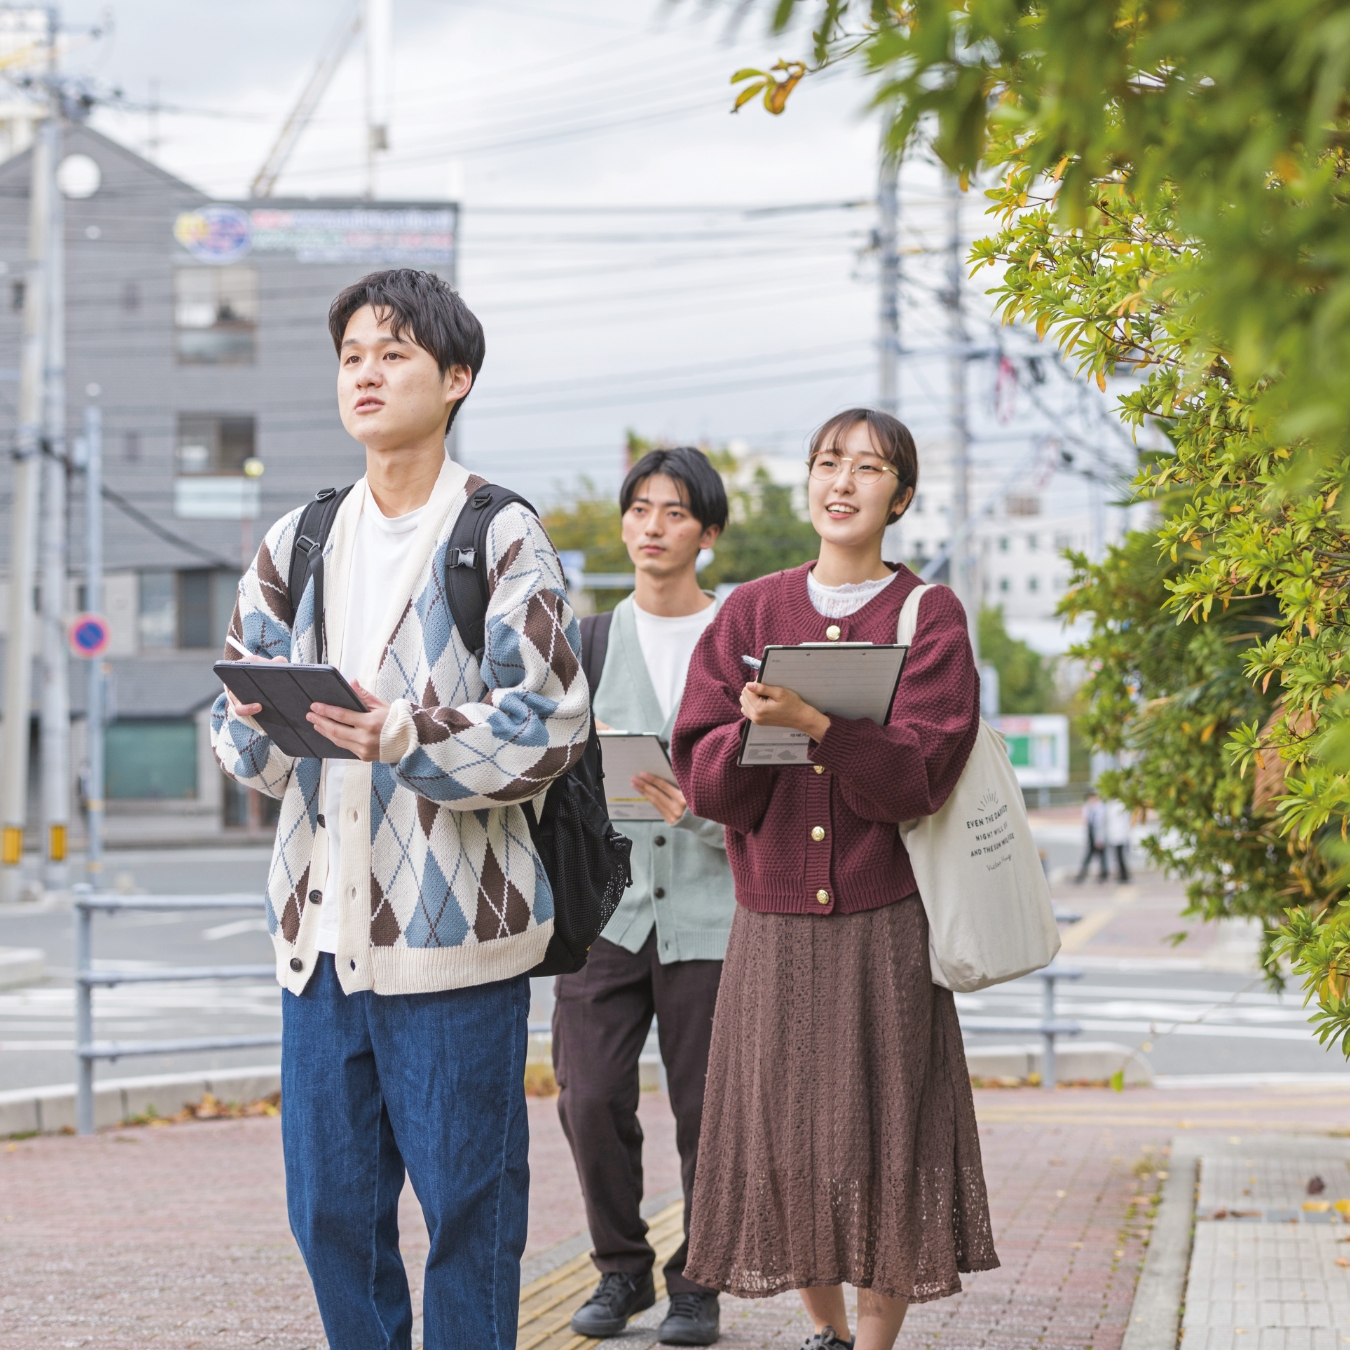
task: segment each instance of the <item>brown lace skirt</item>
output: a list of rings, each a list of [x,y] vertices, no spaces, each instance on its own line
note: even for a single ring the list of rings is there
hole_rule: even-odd
[[[697,1166],[687,1278],[740,1297],[765,1297],[787,1289],[847,1283],[917,1303],[957,1293],[960,1272],[997,1268],[970,1085],[952,994],[930,983],[926,916],[916,894],[879,910],[823,918],[736,910],[716,1008]]]

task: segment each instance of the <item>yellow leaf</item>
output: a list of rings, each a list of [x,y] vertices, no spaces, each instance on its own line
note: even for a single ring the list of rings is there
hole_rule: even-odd
[[[732,112],[736,111],[762,91],[765,87],[765,82],[761,81],[744,88],[736,97]]]
[[[1048,326],[1048,316],[1043,314],[1037,320],[1036,330],[1038,339],[1042,339]]]
[[[1096,381],[1100,391],[1105,392],[1106,388],[1106,378],[1104,372],[1098,371],[1096,375]]]

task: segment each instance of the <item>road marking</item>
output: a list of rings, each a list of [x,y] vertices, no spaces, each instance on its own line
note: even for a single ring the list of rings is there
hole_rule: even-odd
[[[269,932],[266,920],[262,918],[248,918],[222,924],[203,931],[203,938],[213,941],[227,938],[249,932]]]
[[[1113,907],[1099,909],[1091,912],[1067,928],[1061,936],[1061,952],[1075,952],[1099,933],[1116,916],[1117,910]]]

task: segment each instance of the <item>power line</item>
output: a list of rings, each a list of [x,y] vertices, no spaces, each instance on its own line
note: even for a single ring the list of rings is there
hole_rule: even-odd
[[[109,487],[105,483],[102,488],[102,497],[149,532],[164,541],[192,555],[223,568],[235,568],[237,564],[223,559],[218,555],[171,531],[133,505],[130,501]]]

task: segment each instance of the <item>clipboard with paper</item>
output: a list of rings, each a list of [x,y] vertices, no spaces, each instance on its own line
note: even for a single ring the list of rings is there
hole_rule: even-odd
[[[658,821],[663,819],[659,809],[632,786],[632,778],[641,773],[649,773],[673,785],[676,781],[665,745],[655,734],[607,730],[599,733],[607,808],[611,820],[635,820]]]
[[[770,645],[765,648],[758,682],[792,690],[805,702],[827,715],[853,719],[867,719],[883,726],[889,715],[909,648],[890,644],[844,643],[833,642],[786,646]],[[745,721],[738,765],[749,767],[787,766],[809,764],[810,737],[792,728],[761,726]]]

